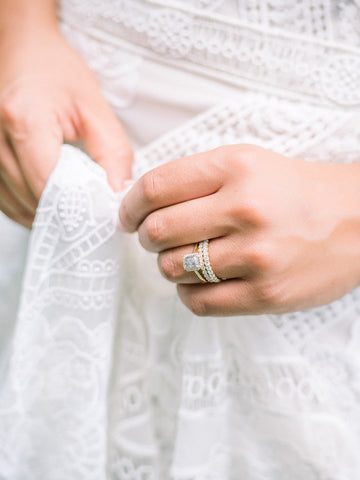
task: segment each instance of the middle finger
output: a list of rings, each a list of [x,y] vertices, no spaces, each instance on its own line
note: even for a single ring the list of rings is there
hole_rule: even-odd
[[[230,219],[228,219],[223,205],[216,193],[208,196],[203,197],[160,209],[150,214],[140,226],[138,230],[139,238],[140,242],[145,249],[154,252],[158,252],[169,249],[198,242],[206,238],[212,238],[221,237],[230,233],[233,229]]]

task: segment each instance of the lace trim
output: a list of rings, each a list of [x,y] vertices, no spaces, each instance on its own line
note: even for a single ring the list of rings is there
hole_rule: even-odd
[[[228,144],[241,143],[255,144],[278,152],[291,157],[302,155],[318,145],[325,139],[331,139],[342,126],[354,119],[354,115],[349,112],[284,101],[276,97],[259,94],[249,94],[244,98],[234,98],[199,115],[185,125],[163,136],[137,153],[134,169],[134,174],[137,178],[148,170],[174,158],[182,157]],[[345,162],[347,158],[344,154],[337,156],[338,145],[325,160]],[[358,129],[354,126],[352,134],[355,138]]]
[[[282,316],[278,324],[270,317],[219,319],[195,319],[175,297],[173,286],[167,283],[156,269],[156,259],[142,249],[131,236],[122,235],[115,229],[116,199],[104,179],[92,173],[95,164],[64,146],[60,167],[55,170],[42,199],[30,246],[31,259],[24,285],[27,301],[23,301],[0,394],[0,469],[4,478],[114,480],[212,480],[236,478],[267,479],[359,479],[359,368],[360,334],[357,296],[352,294],[320,310],[304,312],[293,321],[289,316]],[[47,249],[66,254],[70,245],[85,237],[91,238],[97,226],[112,220],[112,238],[94,236],[96,250],[82,251],[79,261],[55,268]],[[100,312],[94,304],[89,310],[75,303],[57,303],[56,295],[66,289],[94,298],[104,286],[107,271],[109,276],[105,286],[119,301],[119,309],[105,305]],[[187,126],[197,136],[205,121],[215,133],[218,125],[215,110]],[[283,102],[274,109],[277,127],[267,136],[270,142],[280,131]],[[54,290],[56,296],[47,304],[42,303],[42,291]],[[309,131],[306,127],[296,146],[299,150]],[[172,137],[181,146],[185,137],[179,134]],[[258,105],[260,113],[269,98],[263,97]],[[162,139],[153,150],[162,149],[166,143]],[[308,109],[299,113],[310,122]],[[59,273],[64,274],[60,285],[57,280]],[[162,161],[174,156],[169,151]],[[87,229],[80,234],[84,221]],[[38,304],[31,295],[35,290]],[[39,274],[42,263],[44,274]]]
[[[208,75],[238,85],[272,92],[284,96],[288,95],[326,104],[337,104],[347,108],[360,105],[360,61],[358,49],[304,35],[296,35],[277,28],[259,27],[209,11],[203,12],[177,3],[172,6],[165,5],[161,2],[150,2],[143,0],[120,0],[104,4],[95,0],[75,0],[60,4],[60,17],[66,23],[108,43],[114,43],[160,62]]]

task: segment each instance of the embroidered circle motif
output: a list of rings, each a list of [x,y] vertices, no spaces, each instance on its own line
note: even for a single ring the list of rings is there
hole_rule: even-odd
[[[360,104],[360,58],[350,55],[337,55],[330,58],[327,66],[322,73],[322,79],[323,89],[328,98],[341,105],[347,105],[347,106]]]
[[[164,54],[169,53],[175,57],[183,57],[190,51],[192,43],[192,21],[187,17],[179,12],[168,10],[161,10],[153,13],[150,17],[147,32],[148,41],[151,47],[156,51]]]

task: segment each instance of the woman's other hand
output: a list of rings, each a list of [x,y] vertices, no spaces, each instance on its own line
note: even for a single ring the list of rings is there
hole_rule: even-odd
[[[19,3],[19,9],[29,9],[28,16],[33,16],[19,25],[22,11],[9,14],[7,23],[1,22],[0,29],[0,209],[9,217],[27,227],[31,227],[38,201],[47,180],[57,161],[63,141],[83,141],[90,156],[106,170],[110,184],[116,190],[122,188],[123,181],[131,176],[132,150],[122,127],[102,95],[96,78],[79,55],[68,45],[58,29],[56,21],[48,21],[45,17],[31,12],[28,0],[11,0],[13,9]],[[11,1],[7,0],[1,8],[9,7]],[[36,10],[35,5],[31,5],[32,11]],[[50,9],[48,0],[45,8]],[[37,5],[44,0],[36,0]]]
[[[136,183],[124,199],[120,209],[120,220],[125,230],[130,232],[138,230],[140,241],[145,248],[159,253],[159,266],[165,277],[177,283],[180,298],[197,315],[223,315],[277,313],[300,310],[325,304],[343,295],[360,284],[360,165],[337,165],[314,163],[288,158],[258,147],[246,145],[220,147],[212,151],[173,161],[148,172]],[[193,251],[194,243],[210,238],[209,254],[212,267],[216,275],[227,280],[220,283],[202,283],[193,272],[185,272],[183,265],[183,256]]]

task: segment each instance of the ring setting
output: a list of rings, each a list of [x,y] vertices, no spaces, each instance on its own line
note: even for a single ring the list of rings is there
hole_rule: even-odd
[[[183,258],[183,264],[185,271],[190,272],[194,272],[200,270],[202,266],[202,259],[200,253],[194,252],[193,253],[185,255]]]
[[[219,283],[223,279],[218,278],[215,274],[211,266],[209,256],[209,239],[202,241],[195,244],[194,250],[192,253],[184,255],[183,260],[183,266],[185,271],[190,272],[194,272],[201,281],[205,283]]]

